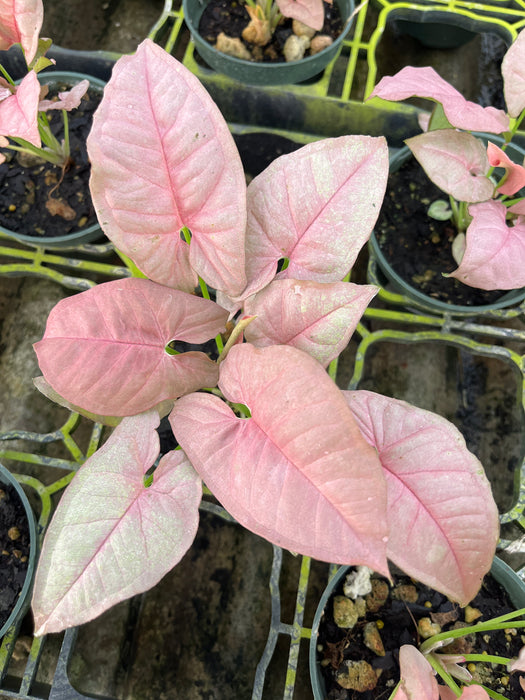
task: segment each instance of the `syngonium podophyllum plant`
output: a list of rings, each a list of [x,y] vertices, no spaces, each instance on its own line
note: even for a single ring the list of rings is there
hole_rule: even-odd
[[[56,165],[66,168],[70,163],[69,133],[67,112],[78,107],[89,86],[89,80],[83,80],[69,90],[59,93],[58,98],[53,100],[45,99],[49,86],[40,84],[37,73],[52,65],[53,61],[44,56],[51,45],[51,40],[39,37],[43,19],[43,9],[42,0],[1,0],[0,5],[0,50],[7,50],[18,44],[22,49],[29,70],[18,85],[0,63],[0,146],[24,154],[29,154]],[[64,138],[61,142],[53,134],[47,113],[51,110],[61,110],[64,123]],[[6,157],[0,153],[0,164]]]
[[[389,153],[384,138],[349,136],[315,142],[276,160],[246,187],[241,161],[224,119],[197,79],[162,49],[146,39],[134,55],[121,58],[115,66],[87,142],[92,166],[91,192],[102,227],[115,244],[147,276],[108,282],[61,301],[51,312],[43,339],[35,345],[45,384],[67,402],[93,414],[123,418],[102,447],[83,464],[62,497],[46,536],[36,577],[33,604],[37,635],[88,621],[118,601],[150,588],[181,559],[195,537],[203,482],[237,521],[253,532],[286,549],[329,562],[365,564],[388,576],[388,558],[407,572],[465,604],[473,597],[491,564],[498,534],[498,514],[482,467],[455,427],[437,415],[367,391],[341,391],[325,369],[342,351],[376,288],[344,281],[375,222],[385,191]],[[167,413],[179,448],[159,457],[159,414]],[[186,344],[200,344],[216,337],[220,354],[216,362],[200,350],[183,351]],[[231,314],[235,326],[224,348],[222,337]]]
[[[458,232],[452,249],[459,267],[449,275],[470,286],[488,290],[509,290],[525,286],[525,170],[524,162],[514,162],[506,152],[525,116],[525,32],[521,32],[507,52],[501,64],[507,112],[491,107],[484,108],[467,100],[431,68],[406,67],[393,76],[384,77],[369,96],[397,102],[417,95],[437,102],[429,120],[423,119],[424,133],[408,139],[406,143],[429,177],[449,198],[448,202],[440,200],[432,204],[428,213],[436,218],[452,219]],[[493,135],[500,135],[504,138],[501,147],[494,142]],[[489,141],[484,140],[471,132],[484,132]]]

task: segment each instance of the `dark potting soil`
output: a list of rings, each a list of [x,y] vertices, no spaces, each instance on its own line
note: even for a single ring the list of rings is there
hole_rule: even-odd
[[[398,650],[404,644],[418,645],[423,640],[418,638],[416,627],[418,620],[428,618],[441,625],[443,631],[464,625],[464,609],[452,603],[443,595],[428,587],[418,583],[403,574],[394,574],[392,587],[386,601],[375,613],[368,610],[365,617],[360,619],[352,629],[339,628],[334,622],[333,603],[335,596],[343,596],[344,576],[326,606],[319,629],[318,644],[318,657],[326,686],[327,700],[375,700],[389,697],[399,679]],[[521,630],[509,624],[510,629],[461,637],[450,647],[439,649],[443,653],[459,654],[470,653],[486,653],[509,658],[516,657],[523,644]],[[506,592],[492,576],[487,574],[479,593],[469,605],[481,612],[481,616],[472,625],[515,610]],[[516,700],[525,694],[520,685],[520,673],[507,674],[505,665],[499,666],[477,663],[473,677],[473,681],[484,685],[512,699]],[[341,687],[335,679],[339,669],[344,672],[346,660],[367,661],[376,672],[380,672],[376,688],[362,692]],[[376,623],[385,651],[385,656],[379,656],[363,645],[363,628],[367,622]],[[372,595],[367,598],[367,606],[374,607],[369,601],[381,597]],[[399,590],[399,599],[393,599],[392,590]],[[388,584],[386,579],[375,574],[376,580]],[[481,679],[475,675],[479,672],[485,674]]]
[[[7,159],[0,167],[0,225],[19,234],[34,236],[38,239],[64,235],[89,226],[97,222],[89,191],[90,168],[86,148],[86,140],[91,128],[93,114],[101,99],[101,91],[89,88],[79,107],[68,113],[70,140],[71,161],[63,173],[61,167],[42,161],[27,160],[9,149],[0,149]],[[63,137],[63,122],[61,110],[47,111],[53,133],[60,141]],[[52,83],[50,87],[48,100],[61,91],[69,89],[70,85]]]
[[[29,561],[30,545],[29,527],[25,510],[15,489],[11,484],[0,484],[0,628],[4,625],[15,606],[25,581]]]
[[[244,5],[236,0],[210,0],[204,10],[199,23],[199,32],[203,38],[211,44],[215,45],[218,35],[222,32],[232,38],[240,38],[248,49],[252,52],[254,45],[242,39],[242,32],[249,23],[250,19]],[[282,50],[287,39],[292,33],[292,19],[284,18],[275,31],[271,42],[263,48],[260,61],[276,63],[285,61]],[[337,3],[330,4],[324,1],[325,22],[318,34],[330,36],[334,40],[338,37],[344,27]],[[305,56],[310,55],[307,50]]]
[[[389,175],[386,194],[376,228],[376,234],[379,245],[385,257],[397,274],[411,286],[424,294],[447,303],[466,306],[496,303],[506,291],[485,291],[470,287],[453,278],[447,278],[442,275],[454,271],[458,266],[452,255],[452,245],[456,232],[450,221],[440,221],[430,218],[427,212],[430,203],[443,198],[443,192],[432,183],[414,158],[409,158],[401,168]]]
[[[232,134],[241,158],[245,172],[249,179],[253,178],[260,174],[274,160],[282,155],[288,154],[300,148],[302,144],[296,142],[276,134],[261,132],[255,132],[243,134]]]

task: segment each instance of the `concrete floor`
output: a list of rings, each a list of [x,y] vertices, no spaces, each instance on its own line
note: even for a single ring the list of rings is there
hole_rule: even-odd
[[[264,647],[270,618],[268,584],[271,564],[271,548],[266,542],[205,512],[196,542],[177,569],[145,596],[125,602],[80,630],[69,676],[79,692],[126,700],[242,700],[250,698],[255,669]],[[387,344],[375,347],[367,361],[362,387],[405,399],[446,416],[464,428],[474,449],[483,457],[497,492],[498,505],[505,511],[512,502],[513,471],[521,456],[522,417],[516,403],[518,384],[510,369],[502,363],[472,356],[444,346],[419,344],[411,347]],[[23,428],[45,432],[60,426],[67,413],[50,405],[33,388],[31,378],[39,373],[31,344],[41,337],[49,309],[68,292],[49,280],[0,278],[0,380],[4,389],[0,396],[0,430]],[[125,53],[133,50],[160,14],[163,0],[46,0],[44,32],[62,47],[87,50],[102,49]],[[394,70],[393,64],[439,65],[441,73],[472,98],[480,95],[478,66],[492,74],[499,45],[481,36],[460,50],[441,52],[425,50],[389,27],[382,43],[379,71]],[[285,639],[281,639],[267,678],[264,700],[278,700],[283,694],[288,647]],[[283,621],[291,622],[300,561],[286,553],[282,577]],[[305,625],[309,626],[327,574],[326,567],[314,562],[307,602]],[[48,639],[38,679],[44,684],[51,682],[61,635]],[[303,642],[294,700],[309,700],[312,696],[308,680],[307,645]],[[340,384],[345,387],[351,372],[353,346],[349,346]],[[20,646],[21,659],[11,670],[21,669],[25,654]]]

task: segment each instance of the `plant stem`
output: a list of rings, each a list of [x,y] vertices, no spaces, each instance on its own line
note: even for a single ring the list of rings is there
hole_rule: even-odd
[[[512,659],[493,655],[485,654],[466,654],[462,655],[466,662],[482,662],[496,664],[505,665],[505,666],[512,662]]]
[[[438,660],[433,654],[430,654],[425,657],[430,664],[434,670],[442,679],[446,684],[456,695],[458,698],[462,692],[460,688],[456,683],[450,674],[445,671],[441,664]]]

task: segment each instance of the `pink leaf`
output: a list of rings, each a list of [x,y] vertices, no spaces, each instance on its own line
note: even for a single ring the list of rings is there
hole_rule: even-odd
[[[322,29],[324,22],[324,8],[322,0],[277,0],[278,7],[283,16],[298,20],[309,27],[318,31]]]
[[[38,111],[59,110],[63,109],[70,111],[77,108],[80,104],[82,98],[89,88],[89,80],[82,80],[68,91],[60,92],[58,95],[59,100],[44,100],[40,101]]]
[[[246,262],[248,282],[243,298],[260,290],[274,278],[280,258],[289,258],[289,265],[281,277],[322,282],[338,282],[348,273],[360,250],[369,237],[378,215],[384,194],[388,169],[388,151],[385,139],[365,136],[346,136],[316,142],[275,160],[268,168],[251,182],[248,188],[248,218],[246,248]]]
[[[159,455],[159,439],[155,429],[159,423],[158,414],[152,412],[124,419],[108,440],[80,469],[62,497],[46,535],[38,567],[32,604],[37,635],[55,632],[91,620],[116,603],[151,588],[180,560],[194,539],[198,523],[198,508],[202,493],[201,482],[182,451],[174,451],[164,456],[155,471],[152,485],[144,487],[144,475]]]
[[[490,201],[469,206],[469,212],[473,219],[466,232],[466,248],[460,266],[449,275],[468,285],[487,290],[495,289],[508,290],[525,286],[525,267],[522,263],[525,259],[525,221],[518,219],[514,226],[508,226],[506,222],[507,208],[499,201]]]
[[[480,202],[491,198],[494,191],[494,186],[487,176],[489,165],[486,148],[480,140],[470,134],[451,130],[437,130],[428,132],[406,140],[406,143],[429,177],[436,185],[446,193],[461,201],[470,202]]]
[[[201,393],[184,396],[176,402],[170,420],[176,438],[207,485],[227,510],[249,530],[287,549],[326,561],[365,564],[388,575],[385,557],[385,485],[375,451],[363,440],[341,393],[317,361],[291,346],[275,346],[259,349],[244,343],[233,347],[220,369],[220,388],[228,400],[248,406],[252,418],[241,419],[218,397]]]
[[[516,214],[521,216],[525,216],[525,198],[524,198],[508,208],[508,212]]]
[[[283,344],[295,346],[316,358],[323,366],[327,366],[346,346],[368,304],[378,291],[376,287],[369,285],[359,285],[343,282],[322,284],[316,282],[287,279],[273,281],[267,288],[245,301],[244,312],[257,317],[247,328],[245,334],[247,341],[258,347]]]
[[[511,117],[517,118],[525,108],[525,33],[521,31],[504,56],[501,69],[504,82],[504,94],[508,112]]]
[[[442,104],[447,119],[452,126],[469,131],[485,131],[491,133],[502,133],[509,130],[509,120],[504,111],[489,107],[483,107],[467,100],[452,86],[447,82],[431,67],[417,67],[407,66],[395,75],[382,78],[369,97],[378,97],[391,101],[401,101],[416,96],[433,100]]]
[[[190,292],[196,284],[196,273],[214,288],[236,295],[244,289],[244,241],[246,214],[245,179],[240,158],[226,123],[218,109],[195,76],[151,40],[145,40],[138,48],[135,55],[122,57],[116,64],[95,117],[88,141],[88,150],[92,165],[91,191],[98,215],[106,234],[150,279]],[[192,231],[191,247],[180,239],[180,231],[184,226]]]
[[[15,93],[0,101],[0,133],[6,137],[15,137],[24,139],[35,146],[40,147],[41,143],[38,127],[37,117],[40,87],[35,71],[30,71],[23,79],[18,86]]]
[[[366,391],[343,392],[365,438],[377,449],[387,482],[389,535],[387,550],[388,557],[409,575],[463,604],[468,603],[475,595],[492,563],[499,530],[498,514],[489,483],[477,458],[467,450],[463,437],[453,425],[441,417],[403,402]]]
[[[37,50],[39,35],[43,19],[43,9],[42,0],[0,0],[0,50],[6,50],[16,43],[20,43],[24,51],[27,64],[31,63]]]
[[[508,671],[511,672],[516,671],[525,672],[525,646],[522,646],[519,652],[518,658],[514,659],[508,666]]]
[[[399,657],[401,684],[399,691],[395,695],[395,700],[439,700],[439,688],[432,668],[430,664],[421,652],[414,645],[402,645],[399,651]]]
[[[503,150],[491,142],[489,142],[487,148],[487,153],[490,165],[494,167],[498,167],[505,168],[507,172],[507,176],[503,184],[498,187],[499,192],[505,195],[512,195],[519,191],[522,187],[525,187],[525,166],[514,163]]]
[[[187,352],[171,356],[165,348],[173,340],[195,343],[202,343],[218,334],[226,326],[227,312],[211,301],[156,284],[146,279],[131,278],[101,284],[87,291],[60,301],[50,313],[44,337],[35,347],[43,375],[56,392],[68,401],[93,413],[115,416],[138,414],[160,403],[206,386],[215,386],[218,378],[218,366],[202,352]]]

